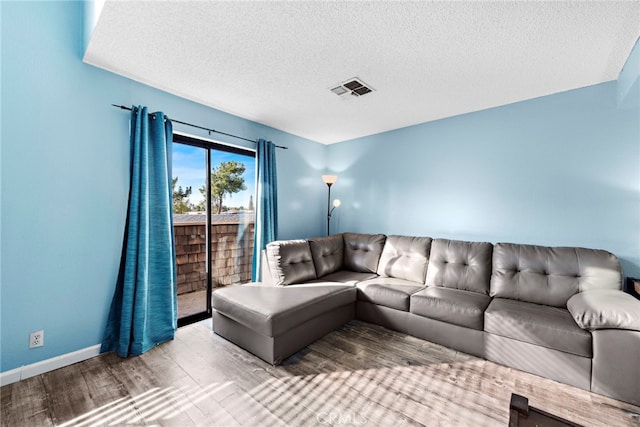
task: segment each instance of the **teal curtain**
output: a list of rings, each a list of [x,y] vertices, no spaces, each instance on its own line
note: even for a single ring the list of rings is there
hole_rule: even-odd
[[[266,248],[266,244],[277,239],[278,229],[277,206],[277,183],[275,145],[271,141],[267,141],[260,139],[257,144],[257,196],[254,241],[254,248],[252,268],[252,281],[256,282],[260,276],[261,266],[262,262],[261,255],[262,250]]]
[[[115,351],[122,357],[138,355],[163,342],[173,339],[177,324],[176,263],[173,228],[171,155],[172,131],[171,121],[161,112],[149,114],[146,107],[133,107],[131,115],[130,154],[130,182],[129,201],[120,268],[101,351]]]

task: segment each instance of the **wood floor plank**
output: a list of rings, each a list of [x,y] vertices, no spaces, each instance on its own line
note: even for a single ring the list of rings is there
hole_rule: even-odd
[[[43,384],[46,392],[51,398],[50,408],[53,421],[57,426],[79,417],[90,418],[85,415],[96,409],[128,397],[128,393],[109,372],[105,358],[93,358],[84,363],[71,365],[42,376]],[[60,392],[61,389],[66,390],[65,394]]]
[[[287,359],[279,366],[272,366],[213,333],[210,319],[178,330],[176,338],[138,357],[123,359],[111,353],[1,388],[1,426],[29,426],[149,425],[170,426],[324,426],[328,425],[435,426],[503,426],[507,424],[510,393],[524,394],[532,406],[587,426],[640,426],[640,408],[632,405],[509,368],[365,322],[352,321]]]
[[[162,346],[155,348],[140,356],[123,359],[112,357],[109,362],[109,370],[128,392],[130,397],[125,408],[117,413],[110,415],[110,422],[120,425],[126,423],[145,425],[175,425],[192,426],[196,424],[182,407],[182,403],[189,386],[195,386],[181,367],[173,362],[166,354]],[[166,419],[161,418],[169,414],[173,415]]]
[[[2,413],[1,422],[2,426],[54,426],[49,406],[50,402],[42,381],[42,374],[19,382],[3,386],[1,395],[2,403]]]

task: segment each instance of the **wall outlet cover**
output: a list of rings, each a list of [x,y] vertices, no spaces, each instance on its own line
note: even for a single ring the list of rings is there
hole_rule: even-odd
[[[44,344],[44,331],[42,330],[43,331],[39,331],[31,333],[29,339],[29,348],[33,348],[42,347]]]

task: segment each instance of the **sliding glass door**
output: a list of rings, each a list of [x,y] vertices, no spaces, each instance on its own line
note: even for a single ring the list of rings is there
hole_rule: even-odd
[[[211,293],[218,287],[250,281],[253,251],[255,176],[255,152],[174,133],[173,154],[173,206],[177,269],[179,325],[191,323],[211,316]]]

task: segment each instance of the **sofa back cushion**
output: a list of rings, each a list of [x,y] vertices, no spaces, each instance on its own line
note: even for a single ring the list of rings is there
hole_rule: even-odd
[[[355,272],[372,273],[376,273],[379,261],[386,238],[384,234],[369,234],[343,233],[344,245],[344,260],[343,264],[344,268]]]
[[[622,277],[621,268],[617,257],[607,251],[573,247],[548,247],[507,243],[499,243],[494,246],[493,257],[493,271],[491,281],[491,296],[565,308],[570,297],[579,292],[596,289],[622,289]]]
[[[377,272],[378,276],[397,278],[419,283],[424,285],[431,244],[431,238],[427,237],[414,237],[393,235],[387,236],[378,265]]]
[[[487,295],[489,294],[492,263],[492,244],[484,242],[471,242],[442,239],[434,239],[431,246],[431,252],[427,272],[426,283],[427,287],[443,287],[475,292]]]
[[[309,244],[314,264],[318,278],[342,269],[343,263],[344,243],[342,234],[323,237],[309,239]]]
[[[267,244],[266,249],[267,260],[269,267],[273,284],[280,286],[309,281],[317,278],[315,269],[309,244],[306,240],[287,240],[285,241],[275,241]]]

